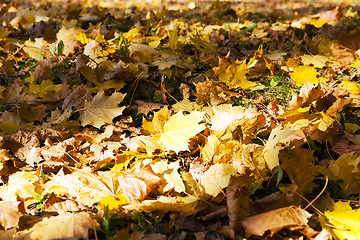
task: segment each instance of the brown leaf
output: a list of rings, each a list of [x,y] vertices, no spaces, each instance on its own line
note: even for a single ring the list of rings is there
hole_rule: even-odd
[[[64,99],[62,106],[62,110],[70,109],[73,107],[78,110],[83,108],[85,103],[85,100],[90,101],[91,101],[92,98],[91,93],[90,91],[86,90],[86,85],[83,84],[78,87],[70,94]]]
[[[299,193],[305,193],[310,192],[315,185],[313,181],[315,177],[318,173],[318,166],[313,164],[314,157],[313,156],[313,150],[299,148],[295,150],[292,149],[287,151],[283,151],[279,154],[282,161],[282,167],[288,175],[292,182],[298,186]]]
[[[323,96],[327,91],[323,86],[322,84],[318,84],[316,85],[308,82],[301,86],[300,92],[297,96],[297,94],[293,94],[291,101],[289,101],[288,106],[289,110],[294,110],[299,108],[308,106],[309,104]]]
[[[282,208],[264,213],[249,217],[241,221],[241,224],[244,228],[246,233],[252,235],[263,236],[265,232],[269,230],[271,232],[270,236],[271,235],[284,228],[295,227],[299,227],[301,228],[307,226],[308,219],[311,215],[306,211],[300,208],[293,206]]]
[[[150,165],[149,164],[145,165],[140,162],[135,167],[132,171],[125,175],[121,175],[118,177],[119,183],[121,187],[129,202],[132,203],[144,200],[153,189],[157,186],[160,181],[159,177],[155,175]]]
[[[249,216],[250,215],[249,202],[250,191],[243,189],[241,189],[240,184],[236,178],[236,177],[232,176],[229,185],[226,190],[226,196],[227,206],[229,221],[229,225],[234,231],[238,231],[239,229],[239,225],[238,227],[239,220]]]
[[[356,59],[355,55],[355,51],[340,44],[332,44],[329,49],[329,52],[332,57],[336,60],[342,64],[348,64],[352,62]]]
[[[20,108],[18,109],[18,113],[21,119],[25,121],[30,123],[36,121],[42,121],[44,117],[48,116],[47,115],[46,108],[44,105],[36,105],[38,106],[30,105],[25,102],[24,102],[20,104]]]
[[[22,202],[16,201],[0,201],[0,225],[5,228],[5,230],[9,229],[10,228],[15,227],[17,226],[21,215],[22,215],[20,211],[19,210],[19,204]]]

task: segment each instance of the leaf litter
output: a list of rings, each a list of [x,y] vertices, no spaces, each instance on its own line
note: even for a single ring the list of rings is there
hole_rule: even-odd
[[[315,1],[311,3],[294,1],[243,1],[238,3],[197,1],[86,1],[52,2],[8,1],[0,6],[2,25],[0,29],[0,124],[1,138],[0,161],[0,239],[155,239],[359,239],[359,222],[360,102],[359,5],[354,1]]]

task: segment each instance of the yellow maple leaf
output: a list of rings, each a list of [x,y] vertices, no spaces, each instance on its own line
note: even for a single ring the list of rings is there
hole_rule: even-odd
[[[199,124],[203,119],[204,113],[195,111],[188,115],[184,115],[181,111],[176,114],[170,117],[168,121],[165,123],[159,140],[163,143],[164,147],[169,151],[171,150],[177,152],[184,151],[188,150],[188,143],[189,139],[205,129],[205,124]]]
[[[134,203],[124,206],[123,208],[127,210],[142,211],[150,212],[151,211],[158,211],[165,212],[165,213],[169,211],[179,212],[183,212],[188,216],[194,214],[197,210],[201,210],[197,207],[199,201],[197,197],[190,196],[182,198],[176,198],[161,196],[156,200],[145,200],[140,203]]]
[[[45,218],[41,221],[35,224],[29,231],[31,239],[38,239],[43,240],[47,239],[70,238],[76,238],[89,239],[89,233],[91,230],[95,230],[95,228],[99,228],[99,225],[96,220],[91,217],[89,213],[83,212],[77,213],[61,213],[60,215],[53,217]]]
[[[85,44],[91,41],[92,39],[87,37],[85,33],[83,32],[81,32],[76,38],[76,40],[78,40],[83,44]]]
[[[152,155],[156,150],[160,150],[162,152],[165,150],[163,146],[160,141],[157,140],[150,136],[138,136],[132,139],[131,138],[129,147],[130,151],[137,152],[144,152],[144,149],[146,152],[148,156]]]
[[[222,82],[226,83],[230,88],[240,88],[245,90],[250,88],[256,86],[256,83],[249,81],[246,79],[246,75],[248,71],[248,67],[246,63],[246,61],[240,61],[238,60],[231,64],[228,60],[229,55],[228,55],[224,58],[219,58],[219,67],[213,69],[214,71],[218,76],[219,81]]]
[[[175,161],[177,162],[170,163],[167,167],[169,173],[164,173],[164,178],[166,181],[166,185],[163,190],[163,192],[166,192],[172,189],[178,193],[185,192],[185,186],[181,177],[178,171],[179,167],[180,169],[179,161]]]
[[[125,195],[121,193],[119,193],[115,196],[112,196],[110,195],[103,198],[101,200],[98,205],[99,210],[100,209],[104,209],[105,210],[107,206],[109,210],[111,212],[115,212],[119,211],[119,207],[120,208],[124,205],[130,204],[129,203]]]
[[[47,41],[44,40],[44,38],[36,38],[34,42],[28,40],[24,42],[24,46],[23,48],[24,50],[29,56],[30,57],[39,61],[40,61],[40,56],[46,57],[47,58],[52,56],[52,54],[49,49],[50,45]]]
[[[79,44],[78,40],[76,40],[76,37],[80,34],[80,30],[79,29],[74,27],[67,29],[66,27],[62,27],[59,31],[56,36],[57,37],[57,41],[56,44],[60,42],[61,41],[63,41],[64,45],[64,49],[63,54],[68,55],[71,53],[73,53],[75,49]]]
[[[343,80],[341,84],[342,88],[344,88],[350,92],[350,93],[360,95],[360,84],[358,83],[352,82],[347,80]]]
[[[45,80],[40,83],[42,84],[37,84],[34,82],[30,83],[29,88],[29,92],[34,94],[41,98],[45,96],[48,92],[52,90],[56,92],[60,90],[62,85],[60,84],[55,84],[50,80]]]
[[[200,182],[204,188],[205,192],[210,195],[214,197],[215,197],[221,192],[223,188],[226,188],[229,184],[230,178],[232,175],[236,175],[236,170],[235,168],[232,164],[218,163],[214,165],[213,165],[204,173],[200,179]]]
[[[107,123],[112,125],[112,119],[122,114],[123,109],[124,110],[125,106],[119,108],[118,105],[124,98],[126,94],[118,93],[120,92],[115,92],[110,96],[105,96],[104,90],[100,89],[98,93],[91,102],[85,101],[85,108],[81,113],[79,119],[81,121],[81,125],[84,126],[89,124],[97,128],[99,128],[103,125]]]
[[[139,34],[139,29],[137,28],[132,28],[132,29],[125,33],[123,35],[124,38],[127,39],[128,42],[130,42],[138,36],[142,34],[140,32]]]
[[[348,202],[337,202],[334,206],[334,211],[324,211],[324,215],[320,215],[319,220],[323,228],[325,228],[331,233],[334,238],[338,240],[343,239],[360,239],[360,209],[352,209]]]
[[[163,130],[164,124],[169,120],[170,116],[170,112],[168,108],[167,107],[163,107],[165,108],[162,108],[158,111],[154,113],[154,116],[151,122],[145,119],[143,119],[143,124],[142,126],[144,130],[153,135],[161,134],[161,133]]]
[[[292,130],[288,128],[283,129],[281,128],[283,127],[279,126],[271,131],[268,141],[263,150],[265,160],[267,164],[270,169],[271,170],[278,166],[279,164],[279,159],[278,155],[281,148],[280,146],[277,146],[277,142],[278,143],[283,139],[289,136],[293,133],[293,130]]]
[[[314,66],[299,66],[295,68],[293,74],[291,74],[291,78],[297,86],[301,86],[307,82],[315,84],[319,82],[321,80],[315,76],[317,76],[317,72]]]

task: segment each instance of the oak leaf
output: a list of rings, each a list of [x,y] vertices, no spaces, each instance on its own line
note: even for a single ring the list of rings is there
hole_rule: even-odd
[[[81,112],[80,116],[81,126],[89,125],[88,124],[98,128],[107,123],[112,124],[113,117],[114,118],[122,114],[122,113],[126,106],[118,107],[118,105],[124,98],[126,94],[118,93],[120,92],[115,92],[110,96],[106,96],[104,91],[101,88],[98,93],[91,102],[85,101],[85,109]]]

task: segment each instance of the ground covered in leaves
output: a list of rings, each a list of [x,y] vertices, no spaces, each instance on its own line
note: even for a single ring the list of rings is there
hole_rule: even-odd
[[[360,13],[355,1],[340,2],[316,1],[268,1],[219,2],[189,1],[86,1],[80,2],[8,1],[0,6],[0,129],[1,133],[0,166],[0,239],[89,239],[360,239],[359,195],[360,191]]]

